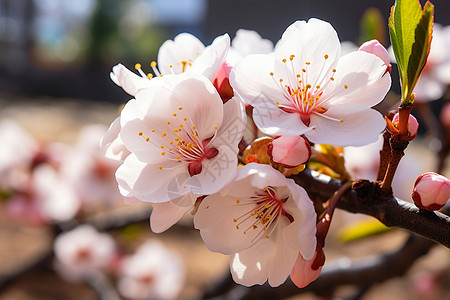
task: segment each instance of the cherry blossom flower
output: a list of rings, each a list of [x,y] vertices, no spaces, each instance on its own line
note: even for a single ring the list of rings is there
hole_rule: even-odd
[[[383,61],[375,55],[362,51],[355,51],[340,58],[340,44],[336,32],[329,23],[316,19],[311,19],[307,22],[299,20],[287,28],[272,54],[262,55],[251,55],[238,62],[230,75],[231,84],[238,94],[248,103],[254,107],[253,117],[260,130],[269,135],[304,135],[313,143],[326,143],[340,146],[351,145],[363,145],[375,141],[379,133],[385,128],[385,123],[380,113],[369,108],[381,102],[390,87],[390,76]]]
[[[167,40],[160,48],[158,54],[158,64],[154,60],[150,65],[156,76],[172,74],[180,74],[189,71],[195,72],[203,75],[211,81],[213,81],[218,71],[228,52],[230,44],[230,39],[227,34],[217,37],[210,46],[206,47],[193,35],[186,33],[181,33],[173,40]],[[148,87],[150,80],[155,75],[151,74],[145,74],[142,68],[141,64],[136,64],[135,69],[139,72],[140,76],[132,72],[121,64],[115,66],[110,74],[111,80],[124,89],[124,91],[133,96],[140,90]]]
[[[134,255],[125,257],[119,270],[119,276],[118,287],[121,294],[127,298],[136,299],[175,299],[183,286],[185,274],[183,263],[178,254],[165,248],[164,245],[156,240],[151,240],[140,246]]]
[[[432,172],[427,172],[418,177],[415,183],[412,195],[412,197],[416,206],[422,209],[433,210],[437,210],[443,207],[447,202],[450,198],[450,181],[445,177],[439,174]]]
[[[107,130],[106,126],[99,124],[95,124],[84,127],[80,133],[76,144],[63,162],[61,167],[61,171],[76,191],[84,205],[109,204],[114,204],[117,200],[122,198],[117,188],[117,183],[114,175],[116,170],[120,163],[118,161],[109,159],[104,156],[99,144],[99,140],[104,136]]]
[[[220,95],[223,93],[230,93],[225,86],[221,88],[222,83],[225,77],[228,78],[229,70],[221,66],[228,52],[230,44],[229,36],[225,34],[216,38],[210,46],[206,47],[193,35],[186,33],[182,33],[175,37],[175,39],[166,41],[160,48],[158,54],[158,60],[159,70],[155,61],[151,62],[151,67],[157,76],[172,74],[180,74],[189,71],[196,72],[205,76],[212,82],[216,81],[216,76],[220,82],[215,85],[218,90]],[[150,73],[146,75],[142,69],[141,63],[134,66],[139,75],[132,72],[121,64],[114,66],[110,75],[111,80],[119,86],[130,95],[135,96],[141,90],[153,86],[150,83],[154,75]],[[120,118],[117,118],[110,126],[109,130],[102,140],[101,147],[105,152],[106,157],[112,159],[117,160],[122,162],[130,153],[126,148],[119,136],[120,127]],[[232,95],[226,99],[228,100],[233,96]],[[221,93],[222,88],[226,90]]]
[[[209,194],[217,191],[233,178],[237,168],[237,146],[245,129],[245,115],[242,103],[236,97],[224,104],[210,81],[204,77],[191,72],[178,75],[168,75],[151,81],[159,84],[139,92],[134,99],[128,102],[122,111],[120,121],[121,127],[119,135],[128,150],[132,152],[118,169],[116,176],[122,196],[133,197],[145,202],[162,203],[176,199],[186,203],[184,207],[192,206],[196,194]],[[189,199],[182,197],[187,195]]]
[[[311,155],[311,148],[309,143],[305,139],[300,136],[280,136],[274,138],[272,142],[269,145],[268,149],[268,153],[272,160],[274,162],[288,168],[293,168],[302,164],[306,163],[309,159]]]
[[[195,228],[199,229],[202,237],[209,249],[213,251],[231,255],[230,266],[233,278],[236,282],[248,286],[268,281],[271,286],[277,286],[283,283],[292,270],[299,253],[304,259],[309,260],[313,258],[316,247],[316,214],[311,201],[303,188],[295,184],[292,179],[288,179],[268,165],[251,163],[239,168],[236,179],[217,193],[206,197],[201,203],[194,219]]]
[[[232,41],[230,50],[226,59],[231,65],[235,65],[236,62],[249,55],[254,54],[268,54],[272,52],[274,47],[272,41],[262,38],[256,31],[243,29],[237,30],[235,38],[234,37]]]
[[[54,250],[56,259],[55,266],[57,271],[66,279],[72,281],[77,281],[94,274],[100,270],[106,268],[113,258],[115,254],[116,247],[113,238],[107,234],[100,233],[93,227],[89,225],[82,225],[70,231],[61,234],[55,239],[54,246]]]

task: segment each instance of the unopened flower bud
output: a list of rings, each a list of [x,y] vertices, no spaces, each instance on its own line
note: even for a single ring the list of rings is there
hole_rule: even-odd
[[[387,71],[390,73],[391,69],[390,58],[388,52],[385,48],[379,41],[374,39],[375,40],[368,41],[364,43],[360,46],[359,51],[362,51],[374,54],[378,57],[383,60],[387,67]]]
[[[303,137],[299,136],[279,136],[275,137],[268,147],[268,153],[274,163],[276,163],[288,168],[292,168],[300,165],[307,162],[311,155],[311,148],[308,142]]]
[[[218,92],[223,102],[224,103],[225,103],[234,96],[234,92],[229,82],[229,75],[231,71],[232,67],[231,65],[226,62],[223,62],[220,67],[213,82],[213,84]]]
[[[450,198],[450,181],[445,177],[436,173],[432,172],[427,172],[418,177],[413,190],[412,197],[416,206],[422,209],[433,210],[437,210],[443,207]]]
[[[409,116],[408,123],[408,130],[410,135],[409,138],[410,142],[416,135],[418,130],[419,124],[416,118],[410,114]],[[396,113],[393,118],[392,121],[394,124],[395,125],[398,127],[399,121],[399,113]]]

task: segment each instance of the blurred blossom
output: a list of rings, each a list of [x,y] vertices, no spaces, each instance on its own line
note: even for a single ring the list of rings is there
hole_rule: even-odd
[[[262,38],[256,31],[243,29],[239,29],[236,33],[235,37],[232,41],[230,50],[228,54],[227,61],[229,64],[234,65],[238,61],[247,56],[253,54],[268,54],[272,52],[274,47],[273,42],[269,40]]]
[[[125,257],[119,270],[119,274],[118,287],[121,294],[127,298],[136,299],[175,299],[183,286],[185,278],[185,272],[182,260],[178,254],[165,248],[164,245],[156,240],[150,240],[138,248],[135,254]]]
[[[150,2],[154,8],[156,17],[159,24],[168,25],[180,24],[185,25],[192,25],[199,24],[204,18],[206,14],[207,10],[207,1],[205,0],[150,0]]]
[[[367,179],[372,181],[376,179],[379,163],[379,151],[381,150],[383,143],[383,138],[381,134],[377,141],[368,145],[360,147],[345,147],[344,149],[345,167],[352,176],[357,179]],[[406,155],[401,159],[393,181],[393,188],[394,196],[406,201],[411,201],[411,189],[412,191],[416,179],[425,169],[425,162],[407,148]]]
[[[70,281],[77,281],[92,275],[105,268],[111,263],[116,251],[116,247],[113,238],[109,235],[104,233],[100,233],[93,227],[89,225],[82,225],[70,231],[62,233],[55,240],[54,245],[55,259],[56,257],[55,267],[62,277]]]
[[[104,157],[103,152],[100,147],[100,141],[107,130],[106,126],[98,124],[99,125],[91,125],[84,127],[80,133],[76,144],[63,162],[61,167],[61,171],[63,175],[71,184],[85,206],[93,206],[100,204],[112,204],[120,202],[122,198],[118,190],[114,174],[120,162],[114,161]]]

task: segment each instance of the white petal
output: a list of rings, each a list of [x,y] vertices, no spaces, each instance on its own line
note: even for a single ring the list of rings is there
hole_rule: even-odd
[[[232,256],[230,263],[233,279],[238,283],[246,286],[250,286],[256,284],[262,284],[268,280],[270,285],[274,287],[281,285],[286,279],[290,273],[293,267],[297,257],[297,252],[283,245],[280,234],[273,234],[269,239],[265,238],[260,239],[255,245]],[[286,219],[284,224],[278,224],[280,233],[289,221]]]
[[[331,120],[316,114],[311,114],[311,122],[310,126],[316,129],[305,134],[312,143],[324,143],[339,146],[359,146],[368,144],[376,141],[379,135],[384,129],[386,124],[381,114],[377,111],[355,103],[348,103],[331,107],[324,115],[336,119]],[[342,118],[343,122],[338,121]]]
[[[247,56],[251,54],[267,54],[273,51],[273,45],[272,41],[266,39],[262,39],[260,35],[255,31],[251,30],[239,29],[236,33],[236,37],[232,41],[232,48],[236,51],[243,57]]]
[[[122,161],[131,153],[126,148],[122,140],[120,139],[119,134],[121,128],[120,121],[120,117],[117,117],[111,124],[108,130],[101,140],[100,145],[101,149],[103,149],[105,157],[115,161]]]
[[[134,197],[146,202],[158,203],[169,201],[185,194],[188,192],[184,186],[188,176],[186,165],[179,167],[180,163],[170,161],[161,163],[162,167],[167,169],[160,170],[158,165],[142,163],[134,154],[130,154],[125,160],[123,164],[116,170],[116,178],[119,185],[119,189],[122,195],[126,197]]]
[[[275,101],[283,99],[283,93],[279,86],[273,79],[270,73],[275,71],[275,61],[273,55],[256,54],[254,55],[249,55],[237,63],[230,73],[229,77],[230,83],[233,88],[242,98],[246,102],[253,106],[262,106],[266,103],[270,103],[275,104]]]
[[[220,127],[223,119],[223,103],[217,91],[212,84],[206,77],[193,73],[187,73],[177,76],[179,81],[174,87],[171,94],[172,104],[171,104],[173,112],[178,111],[178,107],[183,107],[183,113],[188,115],[190,119],[197,128],[201,139],[204,140],[213,136],[215,132],[215,126]]]
[[[200,230],[201,236],[209,250],[226,254],[230,254],[238,252],[249,247],[253,244],[252,240],[255,236],[254,231],[249,234],[243,234],[246,225],[242,223],[242,229],[238,224],[239,229],[236,227],[238,223],[233,221],[243,214],[242,208],[236,205],[236,197],[221,196],[217,193],[204,198],[194,218],[194,224],[195,228]]]
[[[156,233],[160,233],[166,230],[172,226],[182,218],[186,212],[192,208],[193,202],[191,206],[178,206],[172,201],[161,203],[153,203],[152,205],[153,209],[151,213],[150,222],[151,227],[152,231]],[[181,197],[192,199],[192,195],[193,194],[189,193]]]
[[[287,59],[289,64],[289,59],[291,55],[295,55],[294,61],[297,68],[296,72],[300,73],[300,70],[305,67],[305,63],[309,61],[308,72],[308,83],[315,86],[320,78],[324,76],[325,72],[332,68],[335,62],[340,56],[340,43],[336,32],[330,23],[318,19],[312,18],[307,21],[297,21],[288,27],[276,47],[275,52],[275,56],[277,60]],[[328,57],[325,59],[325,54]]]
[[[233,179],[237,171],[237,147],[231,148],[227,145],[223,145],[218,148],[219,152],[216,156],[210,159],[204,159],[202,162],[202,171],[198,174],[193,176],[188,180],[187,184],[192,192],[196,194],[206,195],[218,192],[224,186]]]
[[[271,136],[284,135],[290,135],[292,136],[305,134],[313,129],[309,127],[304,124],[301,120],[300,115],[296,113],[292,113],[284,112],[274,105],[266,106],[255,106],[253,112],[253,118],[255,123],[260,130],[264,133]]]
[[[111,73],[110,72],[110,77],[114,83],[123,88],[124,91],[133,96],[135,96],[138,91],[150,85],[150,81],[148,78],[144,78],[132,72],[125,67],[121,64],[117,64],[119,65],[114,66]]]
[[[342,103],[348,103],[353,102],[363,104],[370,107],[375,105],[382,101],[390,88],[391,82],[390,72],[386,72],[386,66],[382,60],[375,55],[362,51],[355,51],[344,56],[340,59],[336,67],[336,74],[333,76],[334,80],[327,87],[322,97],[326,99],[332,98],[333,104]]]
[[[224,35],[217,37],[210,46],[206,47],[205,51],[197,58],[193,64],[192,70],[207,77],[212,83],[222,63],[227,55],[230,45],[230,38],[228,34],[224,34]]]
[[[294,221],[285,228],[282,233],[284,242],[291,248],[296,251],[301,253],[306,259],[312,259],[314,255],[316,247],[316,220],[317,216],[312,202],[304,189],[293,182],[290,179],[287,184],[292,195],[288,200],[283,207],[285,211],[293,217]]]
[[[233,98],[226,102],[223,106],[223,112],[224,118],[222,124],[216,134],[214,138],[210,141],[209,145],[217,147],[221,145],[228,145],[231,149],[235,149],[242,138],[246,127],[247,118],[244,107],[243,103],[238,96],[235,95]]]
[[[190,34],[186,33],[182,33],[177,35],[174,40],[168,40],[163,43],[160,48],[158,54],[158,66],[161,73],[165,75],[173,73],[176,74],[182,74],[182,68],[181,61],[191,62],[198,58],[203,52],[205,47],[196,37]],[[172,68],[169,66],[172,65]]]

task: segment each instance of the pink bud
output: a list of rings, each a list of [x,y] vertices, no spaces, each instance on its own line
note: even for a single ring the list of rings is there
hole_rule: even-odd
[[[436,173],[432,172],[427,172],[418,177],[413,190],[412,197],[416,206],[422,209],[433,210],[437,210],[443,207],[450,198],[450,181],[445,177]]]
[[[213,82],[213,84],[218,92],[222,99],[223,103],[225,103],[234,96],[234,92],[229,82],[229,75],[231,71],[232,67],[231,65],[226,62],[223,62],[220,67]]]
[[[416,135],[418,130],[419,124],[416,118],[410,114],[409,116],[408,123],[408,130],[410,134],[409,140],[411,141]],[[396,113],[393,118],[392,121],[398,128],[399,118],[399,113]]]
[[[278,136],[270,143],[268,149],[268,153],[274,163],[276,163],[288,168],[292,168],[300,165],[308,161],[311,155],[311,148],[309,144],[305,139],[300,136]]]
[[[360,46],[359,51],[362,51],[374,54],[378,57],[383,60],[387,67],[387,71],[391,72],[390,71],[391,68],[390,59],[388,52],[384,47],[379,41],[374,39],[375,40],[368,41],[364,43]]]
[[[315,262],[318,255],[323,255],[323,252],[321,248],[317,248],[316,251],[315,255],[313,259],[306,261],[299,252],[297,259],[293,268],[290,275],[293,283],[299,288],[305,287],[318,278],[322,269],[322,264],[317,268],[313,267],[313,263]],[[317,250],[320,250],[319,253]]]

